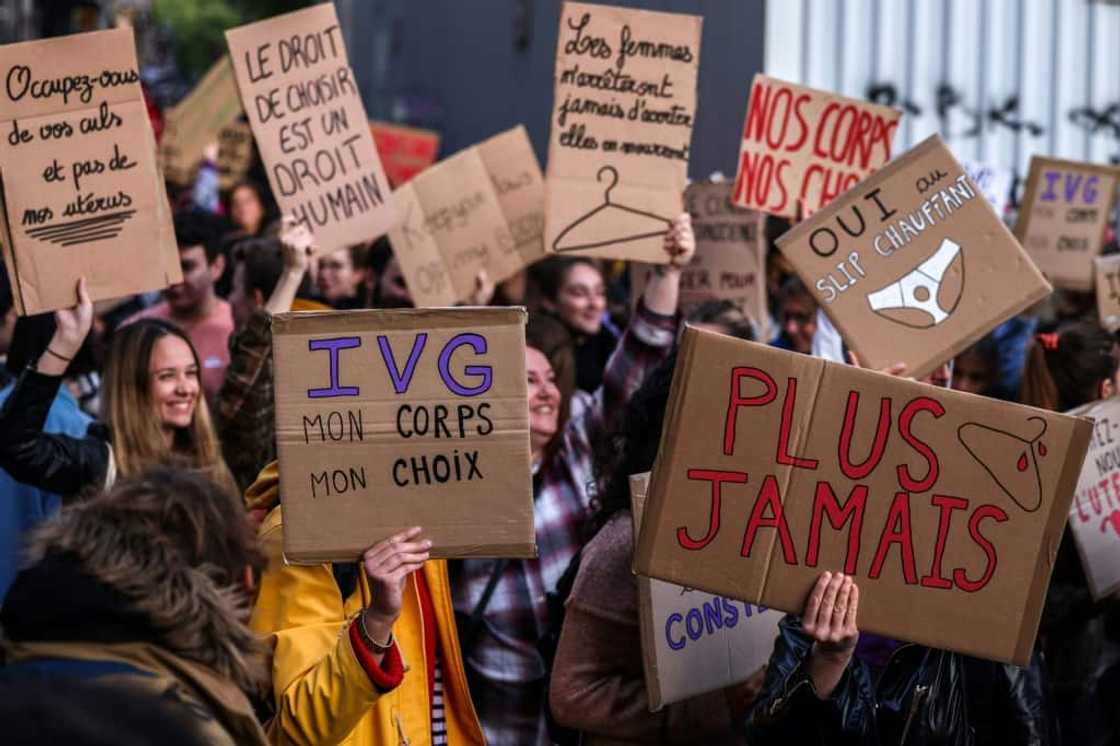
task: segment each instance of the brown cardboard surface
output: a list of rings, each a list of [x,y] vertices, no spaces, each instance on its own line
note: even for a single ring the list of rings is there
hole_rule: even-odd
[[[395,189],[402,185],[436,161],[441,138],[438,132],[422,129],[371,121],[370,128],[376,147],[390,185]]]
[[[731,300],[753,320],[760,335],[765,336],[769,322],[766,287],[765,262],[767,248],[765,238],[765,213],[733,206],[729,199],[732,188],[731,182],[705,182],[690,183],[684,194],[686,208],[691,215],[696,242],[696,251],[691,262],[681,272],[679,307],[685,315],[704,302],[712,300]],[[632,297],[637,301],[645,287],[650,266],[635,262],[631,267]]]
[[[1069,522],[1094,599],[1098,600],[1110,595],[1120,589],[1120,399],[1114,397],[1073,410],[1068,414],[1090,418],[1094,423],[1093,433],[1069,514]]]
[[[561,11],[554,77],[554,102],[547,169],[545,251],[664,263],[663,236],[681,210],[681,192],[685,188],[693,122],[697,107],[697,82],[702,18],[696,16],[626,9],[603,5],[565,2]]]
[[[1088,420],[956,392],[689,328],[684,333],[635,562],[635,572],[799,614],[813,585],[825,569],[853,574],[860,588],[860,630],[1024,666],[1032,650],[1046,589],[1092,429]]]
[[[464,308],[437,311],[418,309],[278,313],[273,324],[276,388],[276,425],[281,489],[285,514],[285,557],[292,562],[353,561],[368,547],[402,529],[418,524],[433,543],[433,557],[530,557],[536,554],[533,513],[524,350],[525,311],[518,308]]]
[[[325,3],[226,31],[226,36],[242,102],[267,172],[272,191],[284,214],[293,214],[313,232],[318,250],[324,254],[381,236],[397,222],[390,187],[377,154],[333,3]]]
[[[650,710],[655,712],[668,704],[744,682],[769,660],[782,616],[779,612],[638,575],[640,623],[644,670]],[[632,513],[635,537],[639,536],[650,473],[630,477]]]
[[[478,144],[477,148],[494,187],[517,249],[526,267],[545,256],[543,240],[544,218],[544,184],[542,174],[526,130],[522,124]]]
[[[198,163],[202,160],[205,148],[211,143],[219,140],[222,130],[235,122],[242,112],[242,108],[232,66],[228,56],[224,56],[213,65],[189,94],[165,115],[165,128],[160,143],[160,165],[166,179],[174,183],[186,186],[192,182]]]
[[[222,128],[217,137],[219,148],[218,155],[219,189],[229,190],[245,178],[253,162],[254,142],[251,127],[245,122],[235,121]]]
[[[1111,330],[1120,329],[1120,255],[1094,257],[1095,291],[1096,295],[1098,312],[1102,325]]]
[[[1115,202],[1120,181],[1120,167],[1033,156],[1020,211],[1014,233],[1048,280],[1058,287],[1084,291],[1092,290],[1094,278],[1092,259],[1099,254],[1103,246],[1111,209]]]
[[[473,292],[479,271],[485,269],[492,281],[498,282],[517,272],[523,265],[497,194],[478,148],[472,147],[458,153],[421,173],[397,191],[402,221],[390,233],[390,241],[417,307],[437,307],[467,300]]]
[[[1004,321],[1044,298],[1052,289],[937,135],[933,135],[780,237],[777,245],[866,368],[883,369],[900,361],[908,364],[907,375],[920,379]]]
[[[120,29],[0,46],[0,66],[8,83],[0,97],[0,128],[4,133],[0,154],[5,234],[4,254],[20,315],[32,314],[74,305],[77,279],[86,275],[91,298],[96,301],[159,289],[182,280],[168,209],[157,165],[154,139],[139,83],[132,30]]]
[[[758,73],[752,82],[741,143],[737,177],[732,199],[738,205],[792,218],[797,215],[799,201],[803,203],[804,215],[812,214],[891,160],[893,138],[902,112],[884,106],[794,84]]]

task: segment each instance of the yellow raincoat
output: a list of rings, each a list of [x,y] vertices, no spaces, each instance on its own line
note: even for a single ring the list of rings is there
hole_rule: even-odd
[[[272,508],[260,527],[261,544],[269,560],[249,626],[269,639],[273,652],[272,671],[276,716],[268,727],[270,740],[276,744],[349,744],[354,746],[421,745],[431,743],[431,705],[428,686],[422,615],[415,580],[410,578],[401,615],[393,630],[406,668],[403,681],[396,689],[381,695],[375,688],[354,654],[347,632],[349,624],[371,596],[365,575],[361,572],[357,589],[343,602],[330,565],[286,566],[282,557],[282,512],[278,506]],[[441,655],[448,744],[467,746],[485,743],[469,693],[455,625],[446,562],[432,559],[423,568],[432,599]],[[250,510],[278,504],[278,474],[275,462],[264,469],[245,495]]]

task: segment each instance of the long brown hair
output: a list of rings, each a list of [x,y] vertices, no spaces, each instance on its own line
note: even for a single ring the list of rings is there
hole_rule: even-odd
[[[526,331],[526,345],[538,350],[548,359],[556,378],[556,385],[561,395],[561,404],[557,421],[557,430],[545,448],[544,457],[545,461],[549,461],[562,442],[570,411],[570,402],[576,386],[576,373],[574,344],[568,330],[559,320],[541,313],[529,313]]]
[[[1053,411],[1066,411],[1098,399],[1101,381],[1113,380],[1118,370],[1117,343],[1115,337],[1099,326],[1091,323],[1078,323],[1050,333],[1036,335],[1029,349],[1021,386],[1020,401],[1025,404]]]
[[[174,336],[184,341],[190,349],[196,365],[200,367],[197,352],[184,332],[171,322],[159,319],[144,319],[123,327],[116,333],[108,355],[102,401],[102,418],[111,429],[111,443],[117,468],[122,476],[131,477],[159,464],[178,464],[200,469],[223,485],[232,485],[232,478],[222,458],[219,441],[212,424],[205,398],[200,389],[190,427],[176,430],[170,445],[164,436],[151,399],[150,364],[154,349],[159,340],[167,336]]]

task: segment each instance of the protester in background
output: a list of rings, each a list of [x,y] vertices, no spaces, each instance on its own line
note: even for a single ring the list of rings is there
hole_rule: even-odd
[[[215,424],[221,440],[224,457],[241,491],[247,488],[265,465],[276,459],[276,451],[271,322],[273,314],[293,310],[326,310],[324,305],[296,298],[307,285],[306,278],[312,246],[311,234],[306,227],[288,219],[281,239],[249,239],[236,248],[233,290],[229,299],[237,328],[230,340],[230,364],[215,403]]]
[[[423,538],[418,527],[376,543],[357,562],[299,566],[286,564],[283,555],[283,522],[277,463],[265,468],[245,497],[249,510],[269,510],[259,532],[268,563],[251,621],[252,630],[268,638],[272,651],[272,692],[277,714],[268,728],[274,743],[315,745],[333,743],[367,746],[396,743],[480,746],[485,743],[467,685],[451,604],[446,560],[428,560],[431,543]]]
[[[604,475],[601,507],[594,521],[599,530],[581,552],[578,571],[568,602],[551,678],[550,709],[559,724],[582,731],[585,743],[708,744],[742,744],[741,723],[762,683],[761,671],[748,682],[672,704],[651,714],[643,667],[637,581],[631,570],[635,545],[630,500],[629,476],[652,470],[659,444],[675,363],[675,355],[654,370],[629,402],[615,432],[603,448],[597,449],[597,473]],[[727,334],[733,328],[714,325],[710,330]]]
[[[549,672],[537,644],[551,623],[547,595],[556,591],[557,583],[588,536],[594,509],[593,445],[650,371],[668,355],[676,337],[680,270],[691,258],[696,247],[688,214],[683,214],[673,224],[663,246],[671,264],[652,276],[634,317],[603,372],[603,383],[593,396],[579,389],[568,398],[561,387],[575,380],[559,378],[572,368],[574,356],[555,325],[530,319],[526,340],[530,439],[534,478],[534,520],[539,557],[532,560],[493,561],[467,560],[459,563],[453,586],[463,651],[476,705],[490,746],[550,744],[545,714],[545,693]]]
[[[774,343],[776,347],[804,354],[811,354],[814,335],[817,327],[816,318],[818,307],[816,300],[798,277],[792,276],[786,279],[778,295],[777,306],[780,335]]]
[[[540,307],[559,319],[568,329],[574,341],[576,353],[577,385],[582,391],[593,392],[602,384],[606,364],[617,345],[619,336],[616,330],[604,323],[607,308],[606,287],[603,275],[595,260],[584,257],[552,257],[532,267],[536,287],[540,290]]]
[[[177,213],[173,218],[183,280],[163,290],[164,301],[132,316],[124,324],[129,324],[141,319],[161,319],[173,322],[186,332],[200,358],[200,379],[207,399],[213,401],[222,383],[229,360],[228,340],[233,330],[233,319],[229,304],[215,293],[215,284],[222,276],[225,266],[225,258],[221,251],[223,223],[220,219],[199,211]]]
[[[383,237],[375,241],[370,258],[372,289],[369,308],[406,308],[415,306],[412,297],[407,287],[405,279],[387,238]]]
[[[199,382],[199,360],[187,336],[172,323],[158,319],[143,319],[117,332],[107,359],[103,403],[103,425],[91,427],[83,438],[46,433],[43,428],[66,371],[90,331],[94,309],[83,277],[77,285],[77,306],[55,312],[56,329],[34,364],[23,371],[0,411],[0,466],[20,481],[70,498],[88,488],[99,489],[113,482],[115,475],[134,476],[156,465],[174,462],[202,470],[230,489],[234,484],[224,463]]]
[[[763,690],[748,719],[745,739],[752,746],[787,746],[944,743],[980,746],[1041,746],[1049,744],[1045,708],[1036,680],[1028,670],[858,632],[859,590],[852,576],[824,571],[809,594],[802,617],[788,615],[780,622],[778,638],[766,672]]]
[[[755,323],[731,300],[710,300],[702,303],[690,311],[687,316],[687,322],[692,326],[705,330],[723,334],[750,341],[755,341],[758,336],[755,330]]]
[[[18,315],[12,288],[5,266],[0,262],[0,364],[5,361],[10,347]],[[5,366],[0,365],[0,386],[4,386],[11,381]]]
[[[324,302],[336,309],[351,309],[367,307],[364,292],[369,271],[371,247],[366,244],[357,244],[348,248],[339,250],[319,257],[317,264],[315,281],[320,295]]]
[[[968,393],[990,396],[999,374],[999,350],[993,337],[986,336],[956,356],[954,360],[953,389]]]
[[[258,237],[264,234],[269,226],[269,216],[263,190],[256,182],[249,180],[244,180],[235,185],[229,192],[226,204],[226,213],[238,229],[246,237]]]
[[[0,671],[4,681],[102,682],[108,685],[131,686],[146,694],[160,696],[171,714],[188,715],[192,731],[214,744],[267,744],[249,698],[260,695],[266,680],[262,648],[245,623],[250,581],[264,566],[245,515],[232,494],[198,474],[182,469],[159,469],[117,484],[107,493],[68,508],[37,531],[31,541],[30,566],[17,577],[0,612],[7,666]],[[58,700],[55,706],[64,711],[70,703]]]
[[[1120,613],[1120,603],[1113,598],[1094,603],[1071,530],[1067,524],[1055,560],[1039,630],[1039,642],[1047,663],[1057,718],[1064,742],[1094,746],[1115,743],[1120,736],[1114,725],[1115,698],[1108,700],[1101,689],[1101,678],[1106,669],[1120,661],[1120,639],[1115,628],[1109,630],[1108,619]],[[1115,337],[1093,323],[1079,323],[1050,333],[1038,334],[1030,348],[1023,376],[1022,403],[1060,412],[1115,395],[1119,356]]]
[[[11,582],[24,563],[25,540],[29,531],[43,521],[56,513],[61,506],[61,496],[43,489],[17,481],[5,469],[0,469],[0,607]],[[13,391],[15,378],[42,353],[41,340],[49,337],[53,332],[53,318],[49,313],[36,316],[22,317],[5,362],[14,382],[0,388],[0,408]],[[61,385],[49,407],[43,426],[44,433],[65,435],[75,438],[83,437],[94,420],[82,411],[69,385]],[[80,366],[87,366],[89,355],[80,354],[68,365],[63,377],[64,381],[71,379]]]
[[[493,301],[493,305],[506,306],[529,306],[529,291],[528,270],[522,269],[499,283]]]

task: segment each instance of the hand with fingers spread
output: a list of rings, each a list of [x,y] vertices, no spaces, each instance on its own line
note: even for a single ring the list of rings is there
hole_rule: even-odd
[[[365,631],[379,647],[388,647],[391,640],[392,626],[400,615],[402,607],[404,590],[409,574],[420,569],[430,556],[431,541],[421,538],[421,527],[413,527],[376,544],[364,553],[362,560],[363,567],[370,584],[372,599],[370,605],[364,610],[362,622]]]
[[[297,295],[305,274],[309,269],[314,251],[314,236],[304,223],[297,222],[293,216],[289,215],[283,218],[280,240],[283,256],[284,271],[266,302],[265,309],[270,315],[288,311]]]
[[[839,682],[854,652],[859,636],[857,624],[859,590],[852,577],[839,573],[823,572],[809,596],[801,621],[802,628],[813,640],[813,647],[807,662],[807,670],[813,681],[817,695],[822,699],[828,698]]]

